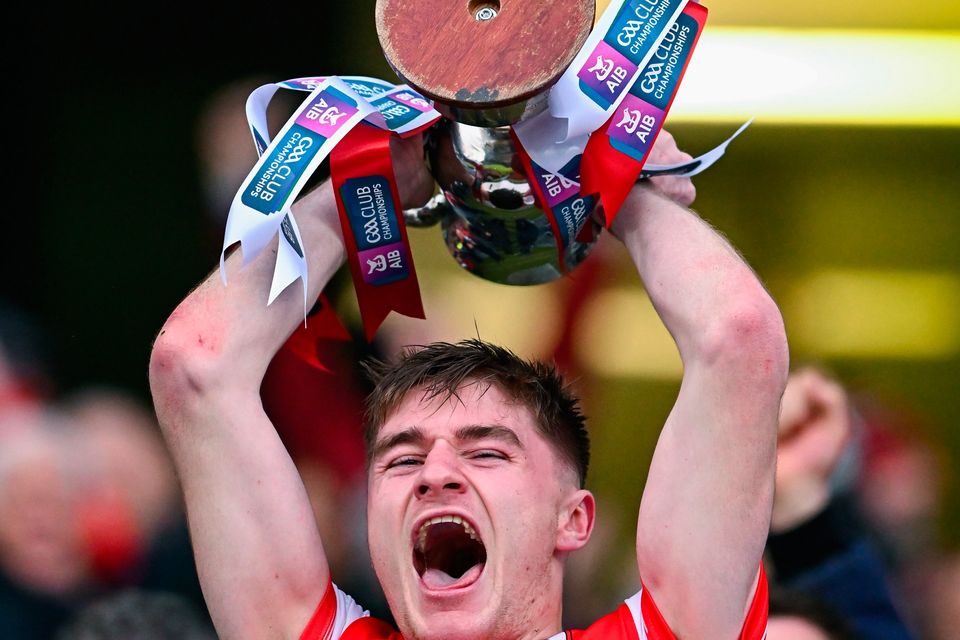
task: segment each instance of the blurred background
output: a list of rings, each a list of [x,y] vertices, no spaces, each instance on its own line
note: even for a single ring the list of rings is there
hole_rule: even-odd
[[[86,602],[131,587],[177,594],[204,617],[180,512],[178,490],[153,422],[146,374],[151,342],[172,308],[216,265],[229,201],[256,158],[242,111],[247,93],[261,83],[308,75],[357,74],[396,80],[379,51],[371,1],[306,5],[247,14],[230,6],[73,6],[25,16],[7,44],[10,76],[24,79],[9,90],[7,194],[13,197],[4,216],[0,320],[0,636],[49,638]],[[817,364],[848,388],[861,422],[848,480],[860,495],[865,518],[904,600],[905,614],[918,637],[948,638],[946,619],[960,624],[960,479],[955,466],[960,457],[960,163],[960,4],[952,2],[766,3],[730,0],[710,5],[710,19],[667,123],[680,145],[695,156],[722,141],[744,120],[756,118],[722,161],[698,178],[697,210],[740,249],[783,309],[794,365]],[[319,514],[331,509],[362,532],[362,514],[355,508],[362,474],[355,410],[364,388],[350,363],[368,353],[388,356],[402,345],[477,335],[509,346],[522,355],[554,359],[574,378],[592,425],[595,455],[588,486],[599,495],[602,527],[580,567],[597,587],[567,614],[577,622],[629,595],[633,530],[646,464],[680,382],[680,360],[621,247],[604,236],[588,261],[564,281],[530,288],[497,286],[461,271],[445,251],[438,228],[410,232],[428,320],[390,317],[372,346],[361,340],[331,348],[330,359],[342,368],[338,381],[304,369],[296,386],[266,381],[264,397],[301,467]],[[335,309],[356,336],[358,312],[346,273],[330,287]],[[319,426],[310,414],[310,403],[330,392],[346,399],[333,425]],[[345,566],[363,554],[360,534],[340,540]],[[359,578],[353,591],[368,593],[375,612],[382,606],[370,578]],[[294,103],[293,95],[274,110],[278,128]],[[274,368],[297,372],[281,355]]]

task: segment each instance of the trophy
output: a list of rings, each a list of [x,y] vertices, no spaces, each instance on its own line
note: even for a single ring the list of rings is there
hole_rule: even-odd
[[[507,285],[543,284],[567,274],[585,259],[596,242],[595,209],[601,206],[608,227],[638,180],[659,175],[693,176],[711,166],[749,122],[720,146],[688,162],[672,165],[646,165],[706,19],[707,9],[694,0],[612,0],[596,25],[594,0],[569,0],[559,3],[525,0],[376,0],[376,25],[384,56],[405,85],[362,76],[311,76],[264,84],[249,95],[245,109],[260,158],[233,199],[226,226],[221,263],[227,249],[239,241],[248,263],[278,235],[280,239],[268,303],[298,279],[307,284],[307,259],[291,205],[327,156],[349,264],[368,340],[390,311],[423,318],[422,303],[405,227],[440,225],[447,248],[461,267],[486,280]],[[391,140],[426,133],[426,162],[440,192],[419,210],[401,211],[390,155]],[[275,136],[267,130],[266,107],[279,88],[310,93]]]
[[[547,110],[547,93],[571,63],[593,29],[595,0],[568,0],[556,3],[533,0],[376,0],[376,26],[386,60],[403,81],[433,101],[443,118],[427,132],[427,163],[440,192],[422,209],[404,211],[406,224],[421,227],[440,223],[447,249],[463,268],[489,281],[512,285],[532,285],[552,281],[584,260],[596,239],[572,232],[559,239],[557,224],[540,205],[510,127]],[[593,207],[593,199],[582,199],[579,207]],[[579,218],[589,225],[589,211],[581,211]]]

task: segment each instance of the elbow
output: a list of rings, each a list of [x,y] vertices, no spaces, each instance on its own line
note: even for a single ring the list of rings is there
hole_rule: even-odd
[[[756,279],[752,277],[736,284],[721,309],[717,309],[709,329],[705,332],[701,352],[705,363],[722,369],[733,381],[749,384],[750,388],[760,391],[767,391],[779,400],[785,387],[789,370],[789,352],[786,332],[782,315],[774,300]]]
[[[166,434],[172,425],[178,424],[212,392],[221,376],[217,373],[222,369],[221,358],[205,339],[203,333],[191,328],[175,313],[160,332],[152,347],[149,364],[149,386],[159,421]]]

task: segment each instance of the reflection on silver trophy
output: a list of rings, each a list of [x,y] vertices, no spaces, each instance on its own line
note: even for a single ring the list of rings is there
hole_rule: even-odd
[[[483,128],[443,119],[432,132],[429,144],[429,164],[441,191],[423,209],[405,211],[406,222],[414,227],[441,223],[446,247],[462,267],[485,279],[503,284],[522,285],[547,283],[562,275],[558,255],[558,245],[553,228],[544,210],[537,206],[532,186],[524,173],[508,127]],[[586,257],[593,243],[573,239],[566,248],[564,258],[566,269],[572,269]]]

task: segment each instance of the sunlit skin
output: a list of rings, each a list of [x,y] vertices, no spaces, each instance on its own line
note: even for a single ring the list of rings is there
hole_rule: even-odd
[[[373,564],[400,629],[409,640],[448,639],[502,639],[543,638],[561,630],[561,596],[564,556],[586,544],[592,529],[595,507],[591,493],[578,489],[575,471],[560,461],[549,443],[540,435],[530,410],[509,400],[498,388],[474,383],[459,390],[460,397],[423,402],[422,393],[411,393],[389,417],[379,432],[370,471],[368,504],[369,540]],[[473,526],[485,546],[487,560],[478,578],[468,585],[447,589],[430,589],[413,566],[413,547],[420,524],[425,518],[447,514],[461,516]]]

